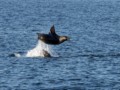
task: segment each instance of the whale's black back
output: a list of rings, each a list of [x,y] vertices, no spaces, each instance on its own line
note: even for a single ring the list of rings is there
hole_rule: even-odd
[[[38,39],[42,41],[47,44],[51,44],[56,45],[61,43],[67,40],[67,37],[65,36],[60,36],[56,34],[54,24],[50,29],[50,30],[49,34],[44,34],[38,33]],[[64,38],[63,39],[63,37],[64,37]]]

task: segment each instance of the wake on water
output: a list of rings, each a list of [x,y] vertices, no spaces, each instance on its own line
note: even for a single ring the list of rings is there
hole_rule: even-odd
[[[43,50],[47,51],[52,57],[58,57],[58,54],[55,52],[54,51],[51,46],[46,44],[43,42],[39,40],[38,43],[35,48],[31,49],[33,50],[28,50],[26,54],[22,56],[25,57],[44,57],[44,55]],[[13,54],[17,57],[23,57],[18,53]]]

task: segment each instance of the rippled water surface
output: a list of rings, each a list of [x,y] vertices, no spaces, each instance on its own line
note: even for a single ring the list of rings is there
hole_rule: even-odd
[[[119,90],[120,88],[120,0],[0,0],[0,90],[61,90]],[[48,33],[50,28],[54,23],[56,31],[59,35],[65,35],[70,36],[71,40],[63,43],[57,46],[51,46],[59,55],[59,57],[53,57],[49,58],[37,57],[32,58],[24,57],[11,57],[10,55],[17,52],[22,53],[26,52],[31,49],[35,47],[38,42],[36,33],[41,32]]]

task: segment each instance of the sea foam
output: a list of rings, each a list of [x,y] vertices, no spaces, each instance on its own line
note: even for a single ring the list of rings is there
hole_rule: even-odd
[[[52,49],[51,45],[46,44],[43,42],[39,40],[35,48],[32,49],[27,51],[26,55],[24,56],[29,57],[44,57],[43,50],[47,51],[52,57],[58,57],[58,54]]]

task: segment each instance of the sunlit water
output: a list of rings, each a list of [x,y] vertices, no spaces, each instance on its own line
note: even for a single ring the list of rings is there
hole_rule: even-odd
[[[0,0],[0,90],[61,90],[120,90],[120,0]],[[50,28],[54,23],[56,30],[57,34],[69,36],[71,39],[59,45],[53,46],[45,45],[39,46],[43,43],[39,43],[37,39],[37,33],[43,32],[48,34]],[[50,58],[44,57],[40,53],[42,46],[46,46],[43,48],[50,52],[52,51],[59,55],[55,58],[54,56]],[[11,56],[12,54],[16,54],[17,57]]]

